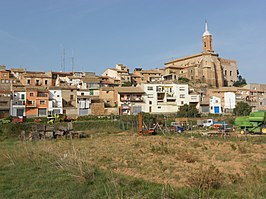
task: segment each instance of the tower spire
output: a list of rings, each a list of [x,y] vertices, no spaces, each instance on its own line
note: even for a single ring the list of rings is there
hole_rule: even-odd
[[[214,52],[212,48],[212,34],[208,31],[208,27],[207,20],[205,20],[205,30],[202,36],[203,46],[203,52]]]
[[[208,27],[207,20],[205,20],[205,33],[204,31],[203,36],[208,36],[212,34],[208,31]]]

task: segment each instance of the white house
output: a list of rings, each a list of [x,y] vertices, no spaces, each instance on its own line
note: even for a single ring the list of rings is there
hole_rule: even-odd
[[[86,115],[90,115],[91,113],[91,107],[92,99],[100,98],[99,97],[99,90],[97,90],[93,92],[91,90],[85,89],[79,89],[77,92],[77,97],[78,115],[82,115],[80,116]]]
[[[224,95],[224,112],[232,112],[236,105],[236,97],[235,93],[231,92],[225,92]]]
[[[48,114],[63,114],[63,107],[62,92],[61,88],[57,87],[54,87],[49,89],[49,101],[48,110]]]
[[[222,114],[221,98],[213,96],[214,97],[210,98],[210,105],[209,103],[210,107],[210,113],[215,114]]]
[[[131,81],[131,76],[129,75],[129,71],[128,67],[127,67],[122,64],[116,64],[116,67],[114,68],[109,68],[104,71],[101,75],[102,76],[106,76],[116,79],[114,80],[118,80],[122,81],[119,83],[127,82]]]
[[[143,89],[146,94],[144,95],[144,99],[145,105],[143,111],[143,112],[156,113],[176,113],[179,109],[179,108],[185,104],[188,104],[193,103],[198,104],[199,100],[199,95],[190,95],[189,92],[189,88],[187,84],[163,83],[162,84],[156,83],[145,83],[147,84],[142,84]]]
[[[26,92],[24,91],[13,91],[13,92],[10,105],[11,105],[10,110],[10,115],[13,116],[17,117],[20,116],[25,116],[25,112],[26,98]]]

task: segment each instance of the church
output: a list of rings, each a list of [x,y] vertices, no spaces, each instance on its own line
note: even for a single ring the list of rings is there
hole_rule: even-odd
[[[165,74],[176,74],[177,77],[183,77],[195,82],[204,83],[208,84],[209,87],[215,87],[232,86],[237,79],[238,73],[237,64],[235,60],[231,60],[223,58],[220,58],[218,54],[214,52],[212,42],[212,34],[208,30],[208,25],[205,21],[205,30],[202,36],[202,43],[203,51],[200,53],[185,57],[172,60],[166,63],[165,64]]]

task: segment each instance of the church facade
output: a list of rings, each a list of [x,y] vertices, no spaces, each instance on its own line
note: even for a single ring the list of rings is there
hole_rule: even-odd
[[[208,29],[207,23],[205,23],[205,31],[202,36],[203,51],[200,53],[185,57],[181,58],[175,59],[166,63],[165,64],[165,74],[175,74],[179,77],[183,77],[196,82],[205,83],[211,87],[215,87],[232,86],[235,81],[237,81],[238,73],[237,64],[235,60],[231,60],[222,58],[220,58],[218,54],[214,52],[212,45],[212,36]]]

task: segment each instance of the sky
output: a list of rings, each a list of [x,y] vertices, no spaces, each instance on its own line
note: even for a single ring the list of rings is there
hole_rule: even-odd
[[[127,65],[132,73],[137,66],[146,69],[163,68],[166,61],[202,52],[202,38],[205,20],[208,20],[208,31],[212,34],[214,51],[221,57],[237,61],[239,72],[249,83],[266,83],[266,0],[260,0],[150,0],[13,0],[0,0],[0,64],[7,66],[7,69],[22,67],[32,71],[72,71],[72,65],[75,71],[95,72],[98,76],[108,68],[113,68],[117,63]]]

